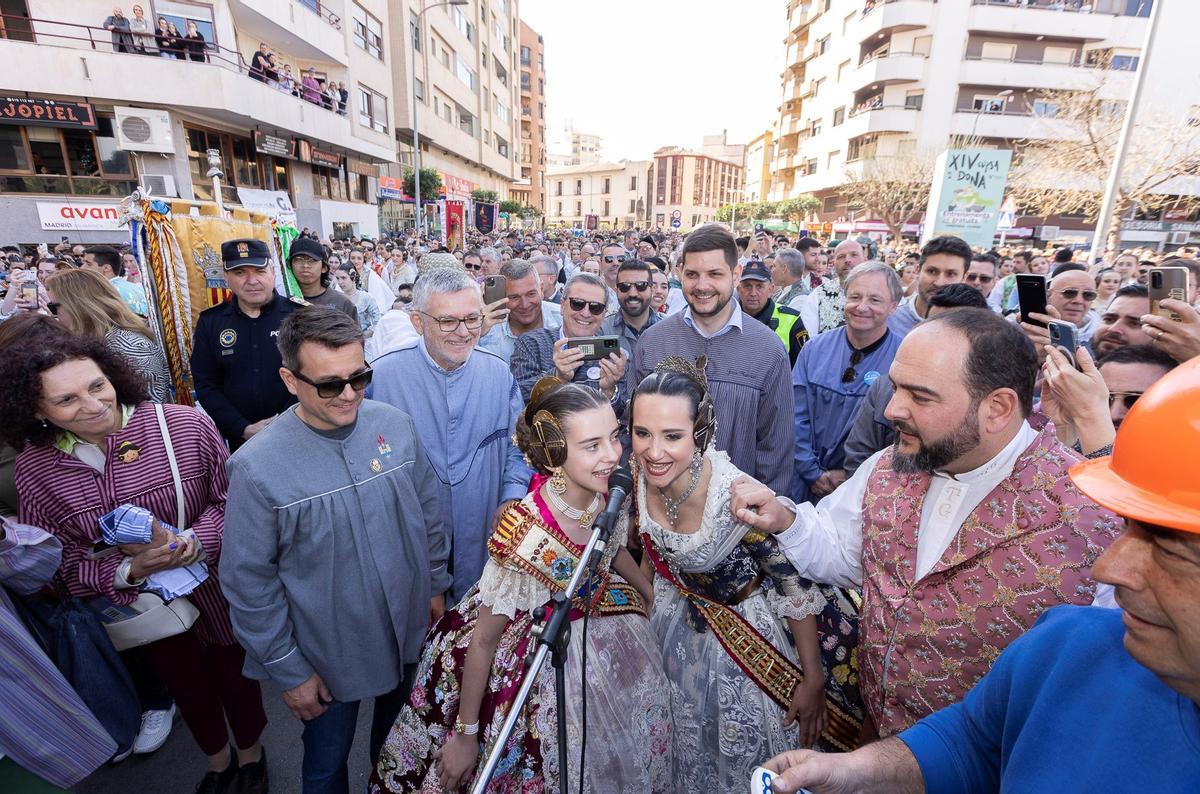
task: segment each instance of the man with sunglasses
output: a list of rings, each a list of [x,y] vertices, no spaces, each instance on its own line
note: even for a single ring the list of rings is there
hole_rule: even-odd
[[[973,257],[963,278],[964,282],[986,296],[990,295],[997,278],[998,264],[990,254],[978,254]]]
[[[478,346],[483,322],[480,287],[462,270],[447,268],[427,272],[414,285],[411,318],[420,338],[416,345],[390,352],[371,362],[376,374],[367,396],[403,410],[422,428],[423,448],[436,476],[442,519],[451,538],[451,602],[456,602],[478,581],[487,558],[486,539],[507,503],[524,497],[532,473],[512,441],[515,421],[524,403],[506,361]]]
[[[279,413],[296,401],[276,375],[280,365],[280,355],[274,342],[280,325],[299,305],[275,293],[271,251],[265,242],[253,239],[234,239],[221,244],[225,280],[234,297],[202,312],[195,328],[190,362],[198,400],[233,450],[267,426]]]
[[[874,381],[886,377],[902,338],[889,329],[889,319],[901,299],[902,288],[895,270],[880,262],[867,262],[858,266],[845,277],[845,325],[810,340],[801,351],[792,374],[795,404],[795,473],[791,497],[797,502],[814,501],[829,494],[846,479],[844,445],[863,399]]]
[[[556,375],[564,381],[586,384],[602,392],[612,403],[619,419],[622,414],[627,396],[620,387],[629,361],[624,349],[596,361],[584,361],[585,350],[567,347],[568,340],[601,335],[606,310],[604,282],[592,274],[578,273],[568,282],[562,307],[562,330],[542,328],[523,335],[517,339],[510,362],[511,371],[526,402],[530,397],[533,387],[541,377]]]
[[[602,246],[600,261],[600,273],[608,289],[607,301],[607,312],[612,313],[619,311],[619,300],[616,289],[618,270],[623,263],[634,259],[633,255],[629,254],[620,243],[612,242]]]
[[[660,315],[651,308],[650,301],[653,284],[649,264],[643,260],[628,260],[620,265],[617,276],[617,291],[620,310],[605,319],[601,334],[618,336],[622,350],[631,361],[641,334],[660,320]],[[632,367],[626,369],[623,387],[626,396],[632,393]]]
[[[299,401],[227,463],[230,481],[221,552],[221,581],[235,635],[246,651],[245,675],[277,684],[291,713],[303,723],[302,787],[306,791],[346,791],[349,783],[347,763],[363,700],[374,700],[368,758],[373,762],[412,685],[425,633],[444,611],[444,594],[451,584],[447,563],[449,545],[439,503],[437,476],[424,451],[412,417],[387,404],[363,399],[373,371],[364,361],[363,336],[358,323],[335,308],[313,305],[294,312],[279,328],[280,379]]]

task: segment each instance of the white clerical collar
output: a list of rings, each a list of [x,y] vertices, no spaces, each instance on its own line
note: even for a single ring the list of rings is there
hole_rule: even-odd
[[[935,472],[935,476],[946,478],[969,484],[973,482],[987,477],[1002,468],[1011,469],[1019,456],[1037,438],[1037,433],[1025,419],[1018,431],[1006,446],[994,457],[975,469],[955,475],[944,471]]]

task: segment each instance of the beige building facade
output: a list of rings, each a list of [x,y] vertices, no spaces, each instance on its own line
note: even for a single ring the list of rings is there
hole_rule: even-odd
[[[547,176],[547,224],[564,225],[586,228],[587,216],[595,216],[600,228],[614,228],[644,227],[648,221],[648,185],[650,161],[625,161],[566,166],[549,169]]]
[[[546,77],[544,43],[542,36],[521,20],[520,25],[519,81],[520,85],[520,161],[520,175],[511,188],[511,198],[539,210],[544,216],[546,212],[545,190],[546,170],[546,102],[545,93]]]
[[[649,222],[652,227],[666,229],[677,228],[684,232],[715,219],[719,207],[742,200],[744,170],[741,162],[732,162],[678,147],[663,147],[654,152],[650,173],[652,208]]]

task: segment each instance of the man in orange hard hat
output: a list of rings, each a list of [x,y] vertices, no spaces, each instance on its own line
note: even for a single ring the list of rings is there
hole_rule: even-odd
[[[1126,518],[1126,530],[1092,567],[1095,579],[1113,585],[1120,610],[1066,605],[1048,610],[1031,630],[1011,644],[963,701],[932,714],[900,734],[843,755],[795,751],[775,757],[766,766],[782,776],[772,783],[775,792],[793,792],[804,786],[815,794],[838,794],[851,791],[968,793],[1001,791],[1196,791],[1200,780],[1200,463],[1200,357],[1174,369],[1144,393],[1120,424],[1112,456],[1077,463],[1068,474],[1087,497]]]

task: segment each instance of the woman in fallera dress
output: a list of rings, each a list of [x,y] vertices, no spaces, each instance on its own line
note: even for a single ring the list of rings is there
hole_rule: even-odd
[[[816,586],[799,576],[770,536],[735,520],[730,507],[732,489],[747,477],[732,464],[727,454],[710,448],[716,421],[701,358],[695,365],[679,357],[668,357],[636,388],[629,408],[638,515],[645,559],[655,571],[652,625],[659,642],[672,695],[674,784],[677,791],[718,792],[745,790],[752,770],[779,749],[804,746],[849,749],[857,739],[860,726],[827,691],[815,618],[828,604]]]
[[[567,587],[592,531],[591,522],[604,509],[608,475],[618,466],[621,454],[618,423],[607,399],[588,387],[546,378],[537,384],[516,426],[516,442],[536,472],[526,498],[506,509],[488,543],[490,557],[478,585],[434,626],[426,643],[413,691],[387,738],[370,783],[370,792],[434,792],[468,790],[491,752],[524,678],[524,658],[534,649],[532,613]],[[587,712],[584,790],[594,792],[673,792],[669,696],[658,646],[647,617],[650,584],[624,547],[628,522],[621,518],[599,564],[596,586],[584,585],[572,601],[572,628],[565,674],[568,733],[568,779],[573,790],[579,783],[579,748],[583,738],[581,666],[585,643],[579,620],[586,609],[581,593],[588,593],[586,645]],[[487,791],[492,792],[553,792],[559,786],[554,673],[548,663],[543,667]]]

